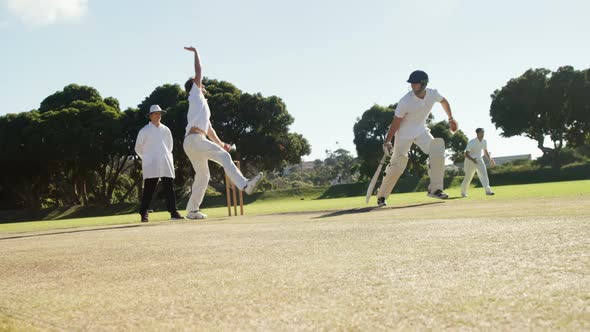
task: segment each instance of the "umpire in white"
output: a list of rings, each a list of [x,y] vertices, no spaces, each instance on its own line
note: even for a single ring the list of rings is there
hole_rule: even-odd
[[[140,208],[141,222],[148,222],[148,210],[159,179],[161,179],[164,186],[167,209],[171,216],[171,220],[185,219],[178,212],[176,208],[176,200],[173,188],[173,182],[175,175],[173,157],[172,153],[173,147],[173,141],[170,129],[161,122],[162,114],[166,112],[162,110],[159,105],[152,105],[147,116],[150,122],[140,130],[136,142],[135,151],[142,161],[142,167],[144,183]]]

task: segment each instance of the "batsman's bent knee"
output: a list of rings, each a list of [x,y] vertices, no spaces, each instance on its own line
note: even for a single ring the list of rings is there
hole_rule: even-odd
[[[395,156],[390,163],[386,169],[384,178],[377,194],[378,197],[383,197],[387,198],[390,194],[398,180],[405,170],[407,164],[409,159],[407,156]]]

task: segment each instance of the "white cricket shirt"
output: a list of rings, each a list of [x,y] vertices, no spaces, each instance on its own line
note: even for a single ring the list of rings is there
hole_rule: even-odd
[[[434,104],[443,100],[443,96],[439,94],[437,90],[427,88],[425,96],[423,99],[416,97],[413,91],[408,92],[405,96],[401,98],[395,111],[395,116],[403,119],[398,130],[395,135],[396,138],[405,139],[415,139],[427,130],[426,121],[431,111]]]
[[[189,132],[192,127],[196,127],[202,130],[207,133],[211,125],[210,120],[210,110],[207,101],[204,96],[200,88],[193,82],[193,86],[190,91],[188,99],[189,103],[189,107],[187,115],[187,121],[188,121],[185,133],[185,137]]]
[[[469,155],[473,158],[481,158],[482,156],[482,150],[485,149],[487,150],[487,142],[484,138],[480,141],[477,137],[475,138],[470,140],[467,145],[465,151],[469,153]]]

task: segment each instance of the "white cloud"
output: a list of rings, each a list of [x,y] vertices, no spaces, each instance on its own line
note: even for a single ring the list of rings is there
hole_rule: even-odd
[[[11,13],[19,18],[28,25],[39,26],[48,25],[64,21],[76,21],[86,14],[88,7],[88,0],[4,0],[8,9]]]

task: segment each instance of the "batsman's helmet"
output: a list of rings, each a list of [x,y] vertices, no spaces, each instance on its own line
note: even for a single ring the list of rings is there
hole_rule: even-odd
[[[425,72],[420,70],[417,70],[411,73],[409,79],[406,81],[409,83],[420,83],[424,87],[428,84],[429,80],[428,76]]]

